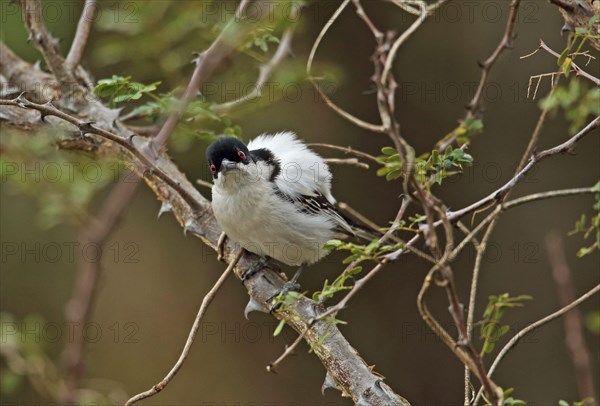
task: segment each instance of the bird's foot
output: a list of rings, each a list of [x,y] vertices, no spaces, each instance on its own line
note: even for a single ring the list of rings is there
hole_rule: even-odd
[[[276,310],[284,303],[285,303],[286,299],[292,292],[296,294],[300,292],[301,288],[301,285],[293,280],[289,280],[291,281],[286,282],[278,292],[269,299],[269,302],[271,302],[271,305],[269,309],[271,313]]]
[[[254,274],[262,269],[268,265],[268,261],[266,257],[262,256],[260,256],[257,261],[252,264],[247,270],[245,270],[241,277],[242,282],[244,282],[253,276]]]

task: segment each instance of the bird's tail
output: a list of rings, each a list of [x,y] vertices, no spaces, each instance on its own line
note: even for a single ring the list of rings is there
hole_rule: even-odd
[[[361,214],[350,208],[344,203],[338,203],[338,212],[348,224],[351,231],[351,234],[344,230],[346,235],[369,241],[379,239],[384,236],[385,231],[366,219]],[[398,242],[400,241],[392,234],[391,239]]]

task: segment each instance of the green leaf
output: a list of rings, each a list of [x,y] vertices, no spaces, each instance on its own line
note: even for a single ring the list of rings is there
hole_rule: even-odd
[[[279,324],[278,325],[274,331],[273,334],[274,337],[279,335],[282,331],[284,326],[286,325],[285,320],[280,320]]]
[[[568,47],[564,49],[560,55],[557,61],[557,65],[560,67],[563,66],[564,63],[570,51],[570,47]]]
[[[100,79],[94,89],[95,94],[100,97],[109,97],[109,106],[113,107],[118,103],[135,100],[139,100],[144,94],[149,94],[157,89],[157,86],[162,82],[157,82],[147,85],[140,83],[130,81],[131,77],[125,77],[114,75],[109,79]]]
[[[386,146],[381,149],[381,152],[385,155],[390,156],[394,155],[398,153],[396,149],[392,147]]]

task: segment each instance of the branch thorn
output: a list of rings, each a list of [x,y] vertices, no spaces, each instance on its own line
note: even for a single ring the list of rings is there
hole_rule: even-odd
[[[265,310],[264,306],[260,304],[257,300],[251,297],[246,306],[244,310],[244,316],[248,321],[250,317],[248,317],[250,313],[256,311],[265,313],[269,313],[269,312]]]
[[[185,223],[183,232],[186,237],[188,232],[190,232],[196,235],[201,235],[203,234],[201,229],[193,219],[190,219]]]
[[[173,209],[173,207],[170,202],[166,201],[163,201],[160,208],[158,213],[157,220],[165,213],[167,212],[171,212]]]
[[[341,389],[334,380],[329,372],[328,372],[322,385],[321,390],[322,395],[324,395],[326,389],[335,389],[341,391]]]

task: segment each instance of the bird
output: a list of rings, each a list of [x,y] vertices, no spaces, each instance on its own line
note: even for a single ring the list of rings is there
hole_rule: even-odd
[[[338,211],[331,189],[332,175],[325,160],[306,146],[293,132],[286,131],[273,134],[263,134],[250,141],[247,145],[236,137],[221,137],[207,147],[206,156],[213,180],[211,205],[217,222],[227,236],[247,250],[264,258],[269,257],[285,264],[297,267],[296,273],[282,290],[297,289],[299,276],[304,268],[323,259],[330,251],[322,246],[330,240],[351,237],[370,238],[372,233],[353,222]]]

